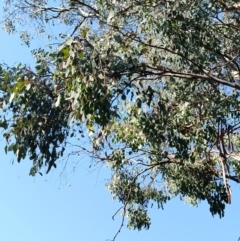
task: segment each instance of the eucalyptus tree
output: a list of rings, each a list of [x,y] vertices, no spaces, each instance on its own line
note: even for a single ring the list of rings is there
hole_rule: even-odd
[[[112,170],[112,178],[106,185],[114,197],[122,203],[122,215],[128,217],[128,227],[136,229],[149,228],[150,224],[148,210],[155,202],[160,209],[167,201],[176,196],[195,205],[205,199],[208,203],[212,214],[224,215],[225,204],[231,204],[231,182],[240,183],[239,141],[240,115],[239,102],[240,86],[240,4],[235,0],[220,1],[206,0],[161,1],[157,0],[71,0],[65,1],[5,0],[4,29],[10,33],[18,32],[24,43],[30,45],[36,35],[49,39],[49,48],[33,50],[33,54],[36,60],[36,67],[32,69],[21,65],[10,67],[2,65],[1,72],[1,123],[6,141],[5,152],[13,151],[19,162],[27,156],[34,162],[29,174],[34,175],[44,169],[49,172],[64,154],[70,140],[80,152],[86,152],[98,162],[106,165]],[[81,140],[75,141],[77,136],[89,140],[90,146],[81,145]],[[67,30],[61,34],[49,31],[50,27]]]

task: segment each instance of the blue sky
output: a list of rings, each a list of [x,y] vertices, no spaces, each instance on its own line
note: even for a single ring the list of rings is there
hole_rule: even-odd
[[[81,165],[72,173],[61,176],[61,167],[47,175],[32,177],[28,175],[31,164],[27,159],[20,164],[16,162],[12,163],[14,157],[10,152],[7,156],[4,151],[5,140],[0,137],[0,152],[1,156],[0,163],[0,241],[104,241],[112,239],[119,227],[121,220],[119,214],[113,222],[111,217],[121,205],[117,201],[113,201],[105,186],[105,182],[111,175],[105,166],[95,171],[89,170],[88,158],[80,160]],[[170,241],[216,241],[236,241],[240,235],[240,185],[232,184],[233,197],[232,204],[227,206],[225,217],[221,219],[211,216],[208,205],[204,202],[197,208],[183,203],[177,198],[165,205],[165,210],[151,209],[152,227],[147,231],[134,231],[123,228],[117,239],[119,241],[133,240]],[[0,61],[11,65],[20,61],[32,65],[30,50],[23,46],[16,35],[9,36],[0,29]]]

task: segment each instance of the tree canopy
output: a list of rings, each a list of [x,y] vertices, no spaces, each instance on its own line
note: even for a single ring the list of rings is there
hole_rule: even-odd
[[[128,216],[128,227],[136,229],[149,228],[150,224],[148,210],[155,202],[159,208],[163,208],[166,202],[177,195],[183,200],[195,205],[204,200],[208,202],[212,215],[224,216],[225,204],[231,204],[231,183],[240,183],[240,110],[239,106],[240,94],[240,5],[237,0],[184,0],[180,1],[152,0],[67,0],[63,1],[21,0],[5,0],[4,29],[9,33],[18,32],[24,43],[30,46],[36,35],[49,39],[49,47],[32,50],[37,65],[33,68],[23,65],[11,66],[1,65],[0,76],[1,125],[6,143],[5,152],[13,151],[19,163],[28,156],[33,164],[29,175],[33,175],[44,170],[48,173],[52,167],[56,167],[72,143],[81,153],[85,152],[97,162],[108,166],[112,172],[112,177],[106,185],[112,195],[122,203],[123,220]],[[80,140],[87,140],[89,144],[84,146]],[[50,31],[50,27],[55,28],[57,33]],[[57,31],[63,29],[63,34]]]

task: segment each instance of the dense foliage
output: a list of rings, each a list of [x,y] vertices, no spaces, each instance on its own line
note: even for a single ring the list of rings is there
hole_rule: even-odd
[[[176,196],[195,205],[203,199],[209,203],[211,213],[223,216],[226,203],[231,203],[231,182],[240,183],[240,131],[240,110],[239,106],[240,92],[240,4],[235,0],[184,0],[180,1],[152,0],[71,0],[65,1],[19,0],[5,0],[5,12],[4,29],[10,33],[18,32],[24,43],[30,45],[35,35],[49,38],[50,48],[33,50],[36,61],[35,69],[20,65],[13,67],[2,66],[0,71],[1,79],[1,124],[6,142],[5,152],[13,151],[19,162],[27,156],[34,162],[29,174],[34,175],[46,166],[46,172],[56,165],[67,150],[68,143],[72,141],[79,150],[85,151],[98,162],[107,164],[112,171],[112,179],[106,184],[109,190],[123,205],[122,209],[123,215],[128,217],[128,226],[137,229],[148,228],[151,223],[146,211],[155,202],[160,209],[170,199]],[[80,138],[88,138],[91,144],[83,146],[76,141],[80,133]],[[66,33],[53,33],[48,26],[65,29]]]

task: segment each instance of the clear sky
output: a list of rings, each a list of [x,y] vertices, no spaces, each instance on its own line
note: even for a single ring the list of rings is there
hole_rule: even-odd
[[[47,175],[32,177],[28,175],[31,164],[27,159],[20,164],[16,162],[12,163],[14,157],[10,152],[7,156],[4,151],[5,140],[0,137],[0,241],[104,241],[112,239],[119,227],[121,220],[119,214],[113,222],[112,216],[120,206],[117,201],[113,201],[105,186],[105,182],[111,175],[105,166],[95,171],[87,169],[89,160],[86,158],[79,160],[80,166],[72,173],[60,176],[61,167]],[[198,208],[183,203],[177,198],[167,203],[164,210],[150,209],[152,223],[150,230],[134,231],[123,228],[116,241],[124,241],[133,240],[144,241],[148,240],[157,241],[237,241],[240,234],[240,185],[232,184],[233,195],[232,204],[227,206],[225,217],[221,219],[211,216],[207,203],[201,203]],[[9,36],[0,29],[0,61],[11,65],[20,61],[33,65],[30,50],[22,45],[17,35]]]

